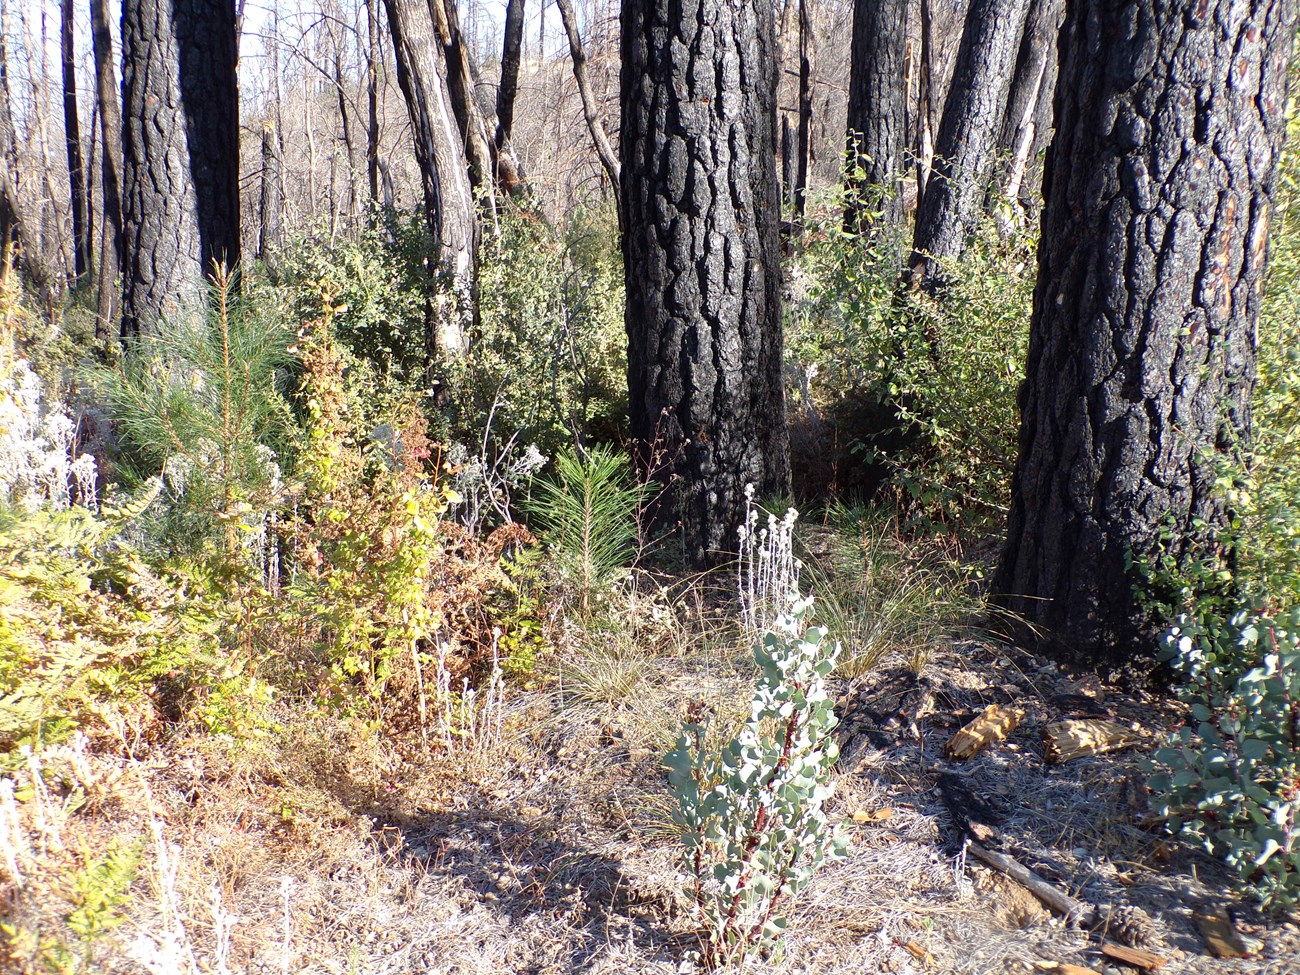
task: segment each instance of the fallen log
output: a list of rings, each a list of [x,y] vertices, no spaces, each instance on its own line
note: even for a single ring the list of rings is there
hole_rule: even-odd
[[[1168,959],[1149,951],[1130,947],[1103,940],[1101,947],[1102,953],[1109,958],[1140,969],[1151,971],[1155,971],[1167,963]]]

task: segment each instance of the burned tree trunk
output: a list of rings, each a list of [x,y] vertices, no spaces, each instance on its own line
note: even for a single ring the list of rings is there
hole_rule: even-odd
[[[235,268],[240,256],[238,179],[238,119],[235,12],[230,0],[125,0],[122,6],[124,195],[123,336],[155,334],[171,318],[199,314],[205,306],[205,280],[215,263]]]
[[[76,280],[82,281],[92,265],[89,199],[85,167],[83,162],[77,92],[74,17],[74,6],[72,0],[61,0],[61,49],[63,100],[66,151],[69,179],[74,251],[74,272]]]
[[[117,278],[123,261],[123,223],[121,193],[122,163],[122,124],[111,30],[106,0],[90,0],[92,43],[99,120],[101,197],[103,213],[99,268],[96,335],[101,339],[109,338],[112,323],[118,312]]]
[[[458,355],[464,353],[474,320],[475,275],[479,235],[477,217],[462,144],[447,94],[447,85],[433,18],[425,0],[384,0],[396,57],[397,76],[411,122],[415,154],[421,177],[425,217],[432,241],[433,257],[429,264],[437,297],[431,304],[426,323],[426,356],[431,364],[441,355]]]
[[[760,496],[785,490],[789,473],[781,366],[782,338],[779,299],[779,209],[774,155],[776,64],[772,6],[760,0],[715,4],[705,0],[624,0],[622,11],[622,102],[623,248],[626,278],[630,408],[636,455],[642,471],[664,483],[671,501],[658,514],[662,525],[680,519],[687,562],[700,567],[736,552],[748,483]]]
[[[1288,63],[1295,30],[1296,0],[1106,2],[1067,9],[1054,137],[1048,156],[1044,215],[1008,539],[994,585],[1004,605],[1049,633],[1057,648],[1091,661],[1116,663],[1153,650],[1159,620],[1147,619],[1134,600],[1135,565],[1164,554],[1181,567],[1217,557],[1211,531],[1226,519],[1225,500],[1216,486],[1216,457],[1248,443],[1255,364],[1254,332],[1260,309],[1270,205],[1283,135]]]
[[[1047,144],[1050,133],[1051,105],[1058,72],[1058,40],[1065,7],[1064,0],[1031,0],[999,138],[999,147],[1007,161],[1000,191],[1006,199],[1014,202],[1021,199],[1022,188],[1028,196],[1036,195],[1039,188],[1036,180],[1025,181],[1026,174],[1035,170],[1034,162]]]
[[[872,221],[877,203],[874,193],[879,192],[880,219],[887,224],[899,223],[903,215],[901,183],[905,162],[906,95],[903,65],[907,34],[908,0],[855,0],[854,11],[846,140],[847,148],[846,166],[854,193],[846,211],[846,225],[854,229]]]
[[[281,240],[280,217],[283,206],[282,191],[282,149],[279,130],[274,120],[269,118],[263,121],[261,143],[261,159],[262,165],[259,206],[260,223],[257,255],[259,259],[265,260],[273,256],[279,248]]]
[[[517,94],[525,15],[525,0],[508,0],[505,17],[500,79],[496,103],[497,123],[495,140],[498,151],[509,143],[513,126],[515,100]]]
[[[935,146],[933,167],[918,211],[911,264],[913,286],[941,275],[941,262],[959,256],[984,203],[993,152],[1002,121],[1012,68],[1026,17],[1028,0],[971,0],[954,71]]]

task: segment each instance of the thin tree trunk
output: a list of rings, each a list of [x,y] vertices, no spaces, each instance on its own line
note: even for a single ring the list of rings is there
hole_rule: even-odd
[[[379,0],[365,0],[368,38],[366,68],[368,121],[367,126],[367,177],[371,206],[377,206],[380,202],[379,163],[379,107],[378,103],[379,27],[376,5]]]
[[[64,123],[66,151],[69,177],[73,238],[75,280],[81,281],[88,272],[92,263],[90,232],[88,225],[88,197],[85,167],[83,163],[76,80],[75,29],[73,0],[61,0],[61,49]]]
[[[1005,108],[1011,70],[1025,22],[1028,0],[971,0],[954,72],[935,147],[935,163],[917,218],[911,266],[913,286],[940,277],[943,261],[958,257],[965,248],[967,235],[977,220],[985,200],[990,162]]]
[[[333,79],[340,118],[344,147],[346,154],[346,174],[348,189],[349,216],[354,218],[357,210],[358,198],[354,161],[356,148],[353,136],[351,114],[348,104],[346,80],[343,64],[342,44],[333,28],[331,29]]]
[[[882,223],[897,224],[903,217],[901,182],[905,161],[906,77],[903,68],[906,43],[908,0],[856,0],[854,10],[847,129],[847,165],[851,181],[861,180],[849,202],[845,222],[851,227],[862,227],[879,207]],[[923,22],[923,50],[928,47],[928,15]],[[881,193],[877,202],[871,190]],[[928,109],[923,98],[922,113]]]
[[[736,553],[747,484],[761,497],[781,493],[788,488],[789,468],[782,374],[778,185],[775,163],[776,58],[772,4],[761,0],[716,4],[706,0],[624,0],[622,7],[622,161],[629,394],[634,448],[641,472],[663,482],[670,500],[657,512],[660,525],[680,523],[689,565],[709,565]]]
[[[1050,108],[1052,95],[1055,89],[1058,65],[1057,55],[1060,26],[1064,16],[1065,0],[1031,0],[999,139],[999,147],[1007,156],[1008,162],[1002,182],[1002,192],[1005,200],[1018,201],[1028,167],[1047,144],[1050,128],[1041,124],[1040,107],[1045,104]],[[1037,187],[1025,187],[1032,193]]]
[[[261,158],[262,166],[259,208],[260,220],[258,251],[259,259],[266,260],[274,256],[279,248],[281,240],[280,220],[283,203],[281,192],[282,180],[282,147],[279,131],[273,120],[268,119],[263,122],[261,142]]]
[[[808,172],[811,156],[811,131],[813,112],[813,98],[815,43],[812,21],[811,0],[799,0],[798,12],[799,20],[799,62],[798,95],[799,120],[798,127],[798,161],[794,194],[794,206],[799,219],[805,215],[808,184]]]
[[[438,299],[431,306],[426,325],[426,352],[432,365],[440,355],[462,355],[474,322],[476,257],[479,237],[476,211],[462,143],[450,105],[440,48],[431,12],[424,0],[384,0],[396,57],[397,78],[407,106],[422,183],[425,214],[435,254],[429,266]]]
[[[518,83],[525,16],[526,0],[508,0],[505,17],[501,71],[496,104],[497,122],[495,140],[498,151],[510,142]]]
[[[917,212],[923,205],[933,165],[933,150],[934,84],[933,69],[935,53],[932,35],[933,22],[929,0],[919,0],[920,28],[920,60],[918,76],[917,140],[915,150],[917,177]]]
[[[111,338],[111,327],[118,314],[118,275],[121,266],[124,240],[121,191],[122,159],[122,123],[114,61],[114,52],[107,0],[90,0],[93,57],[95,70],[96,95],[99,117],[101,195],[103,214],[99,270],[96,335],[101,339]]]
[[[1249,446],[1255,346],[1278,156],[1284,139],[1288,65],[1296,24],[1296,0],[1243,4],[1228,0],[1107,0],[1101,4],[1069,5],[1062,39],[1055,133],[1047,164],[1046,196],[1025,383],[1020,396],[1022,423],[1007,542],[994,584],[1003,604],[1046,633],[1052,646],[1069,656],[1115,664],[1153,653],[1163,620],[1150,618],[1135,602],[1136,566],[1165,557],[1181,570],[1224,558],[1213,530],[1227,521],[1227,500],[1216,482],[1226,455]]]
[[[574,76],[580,96],[585,121],[592,138],[596,152],[610,182],[616,206],[621,214],[620,196],[621,192],[620,164],[599,117],[587,72],[587,56],[569,0],[555,0],[568,39]]]

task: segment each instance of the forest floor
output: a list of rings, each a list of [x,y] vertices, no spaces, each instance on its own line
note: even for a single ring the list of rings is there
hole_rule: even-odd
[[[146,718],[116,715],[107,730],[43,753],[44,793],[0,810],[26,819],[2,824],[34,838],[20,856],[26,887],[7,920],[37,941],[76,918],[90,932],[67,971],[183,973],[560,973],[689,972],[693,928],[677,875],[678,850],[663,763],[690,700],[705,701],[721,733],[743,719],[754,675],[748,649],[698,651],[688,642],[665,654],[631,646],[602,658],[600,675],[570,664],[540,664],[532,686],[510,688],[499,728],[447,749],[392,713],[382,728],[306,702],[279,701],[276,726],[250,741],[170,729]],[[850,835],[848,857],[823,869],[793,908],[780,971],[802,973],[1007,973],[1088,969],[1106,975],[1132,970],[1100,953],[1100,935],[1064,924],[1021,886],[965,854],[953,811],[984,824],[992,846],[1107,916],[1110,937],[1157,953],[1163,975],[1190,973],[1300,974],[1300,926],[1258,916],[1220,863],[1149,828],[1142,758],[1159,735],[1182,720],[1175,702],[1066,673],[1044,660],[969,634],[936,644],[919,672],[890,657],[863,678],[836,682],[842,753],[830,813]],[[1043,758],[1041,728],[1051,720],[1102,715],[1135,729],[1140,743],[1125,751],[1050,765]],[[955,730],[990,704],[1014,705],[1026,713],[1015,732],[965,762],[947,760],[943,748]],[[108,924],[85,879],[87,863],[115,848],[136,850],[142,863],[129,889],[106,895],[121,916]],[[1227,961],[1211,957],[1193,919],[1196,912],[1228,910],[1252,955]]]

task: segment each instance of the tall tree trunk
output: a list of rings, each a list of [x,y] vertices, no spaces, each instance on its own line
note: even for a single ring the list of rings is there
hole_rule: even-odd
[[[932,35],[933,31],[933,20],[929,0],[919,0],[918,6],[920,25],[920,60],[918,72],[918,86],[916,140],[914,153],[916,160],[917,207],[918,212],[923,204],[933,165],[933,146],[935,93],[934,74],[935,53]]]
[[[1009,160],[1001,184],[1005,199],[1013,202],[1019,199],[1023,187],[1032,196],[1039,187],[1025,184],[1025,175],[1032,163],[1047,144],[1051,126],[1042,124],[1042,107],[1046,106],[1050,124],[1050,108],[1058,71],[1058,41],[1066,0],[1031,0],[999,138],[999,147]]]
[[[114,52],[107,0],[90,0],[92,43],[99,122],[103,243],[100,249],[96,336],[101,339],[111,338],[111,327],[118,314],[118,275],[122,265],[124,240],[121,192],[123,131],[114,60]]]
[[[377,0],[365,0],[366,6],[368,46],[366,64],[367,100],[367,177],[370,201],[372,206],[380,204],[379,155],[379,81],[378,77],[379,57],[379,25],[377,13]]]
[[[493,202],[492,192],[494,184],[508,196],[522,191],[522,180],[517,163],[509,146],[505,144],[499,151],[494,138],[489,136],[489,130],[495,135],[496,124],[489,126],[475,95],[475,74],[458,20],[456,0],[427,0],[443,53],[446,70],[446,87],[465,149],[471,183],[480,196],[480,200],[490,208]]]
[[[462,144],[450,105],[440,46],[429,7],[424,0],[384,0],[396,58],[397,76],[411,122],[416,159],[420,170],[425,214],[435,255],[429,266],[438,293],[426,325],[426,352],[431,364],[441,355],[458,355],[464,353],[474,320],[476,259],[479,236],[476,212]]]
[[[75,279],[81,281],[88,272],[92,262],[86,173],[83,162],[76,79],[75,25],[73,0],[61,0],[61,48],[63,99],[66,150],[70,187]]]
[[[852,227],[868,222],[878,204],[869,188],[876,188],[881,194],[879,202],[882,222],[896,225],[903,217],[901,182],[905,162],[906,92],[903,65],[907,36],[908,0],[855,0],[854,11],[847,123],[847,166],[851,181],[861,180],[849,202],[845,223]],[[927,110],[923,97],[922,111]]]
[[[812,154],[811,135],[813,112],[813,101],[815,42],[812,20],[811,0],[798,0],[799,46],[798,103],[799,112],[798,133],[798,161],[794,194],[795,210],[801,220],[805,213],[808,184],[808,172]]]
[[[620,195],[620,164],[600,119],[587,72],[587,56],[569,0],[555,0],[569,43],[573,72],[580,96],[585,121],[601,164],[610,182],[616,206],[621,214]]]
[[[236,267],[240,254],[238,178],[239,146],[235,10],[230,0],[124,0],[122,7],[124,195],[123,334],[128,337],[155,334],[171,317],[199,314],[205,307],[205,279],[215,263]]]
[[[273,119],[268,118],[262,123],[261,154],[262,170],[260,184],[258,258],[264,260],[274,256],[281,243],[280,219],[283,203],[281,188],[282,184],[282,146],[279,130]]]
[[[347,96],[347,81],[343,61],[343,44],[331,26],[330,34],[332,53],[333,82],[340,119],[343,140],[346,157],[346,174],[348,189],[348,217],[355,220],[358,202],[355,164],[355,144],[353,133],[352,119]]]
[[[497,122],[495,141],[498,151],[510,141],[518,83],[525,16],[526,0],[508,0],[505,17],[500,80],[496,104]]]
[[[1122,662],[1135,653],[1151,654],[1159,621],[1144,618],[1134,599],[1135,575],[1130,566],[1166,552],[1180,567],[1217,556],[1205,527],[1224,524],[1225,500],[1217,488],[1215,456],[1249,444],[1251,393],[1255,375],[1255,339],[1268,239],[1268,216],[1283,135],[1288,61],[1294,37],[1297,0],[1268,0],[1246,5],[1229,0],[1106,0],[1068,8],[1056,105],[1056,130],[1047,165],[1046,197],[1025,384],[1021,394],[1022,421],[1007,544],[994,585],[1006,606],[1048,632],[1058,647],[1093,661]]]
[[[990,163],[1004,113],[1011,72],[1025,20],[1029,0],[971,0],[936,144],[934,165],[917,217],[911,266],[914,286],[941,274],[941,262],[960,256],[985,199]]]
[[[632,431],[639,468],[665,485],[671,501],[658,513],[661,525],[680,518],[687,562],[702,567],[736,552],[747,484],[761,496],[779,493],[788,487],[789,470],[782,376],[782,336],[779,297],[779,210],[774,152],[776,60],[772,4],[757,0],[718,4],[705,0],[624,0],[622,7],[622,117],[623,233]]]

